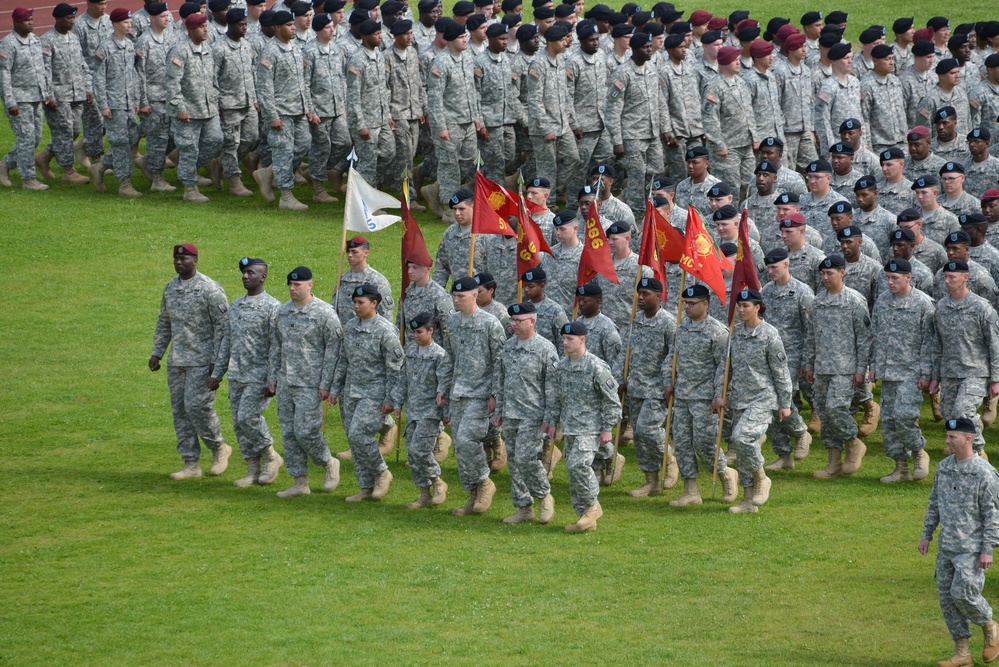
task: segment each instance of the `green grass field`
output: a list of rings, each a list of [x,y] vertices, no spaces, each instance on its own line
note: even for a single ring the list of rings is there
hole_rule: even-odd
[[[235,261],[243,255],[262,256],[271,263],[270,293],[285,301],[284,275],[296,264],[312,266],[318,295],[328,299],[334,284],[343,204],[297,214],[211,192],[208,206],[183,205],[179,193],[130,201],[56,184],[48,193],[0,190],[4,296],[0,309],[0,362],[5,380],[0,393],[0,664],[158,665],[189,664],[614,664],[895,666],[929,664],[950,655],[952,647],[937,606],[932,557],[919,557],[917,543],[930,482],[884,486],[877,479],[892,469],[875,434],[864,467],[855,477],[823,483],[810,479],[826,458],[818,445],[795,472],[775,474],[771,501],[757,516],[732,516],[717,498],[686,512],[667,507],[680,489],[654,499],[631,499],[624,494],[642,480],[629,447],[625,477],[600,496],[606,512],[596,533],[567,536],[560,526],[573,521],[564,466],[555,475],[556,521],[549,526],[500,524],[511,511],[507,471],[496,476],[499,491],[492,509],[481,517],[453,518],[449,509],[464,503],[452,454],[443,472],[454,493],[443,508],[410,513],[402,506],[417,495],[403,462],[389,461],[396,481],[381,503],[345,504],[357,485],[349,463],[338,491],[281,502],[273,494],[291,482],[284,472],[273,487],[233,488],[244,467],[237,455],[223,477],[171,483],[166,474],[178,468],[165,375],[146,369],[162,287],[172,275],[171,246],[189,240],[201,248],[200,270],[222,283],[232,300],[242,293]],[[399,228],[373,236],[372,264],[398,285]],[[866,3],[844,2],[853,27],[894,20]],[[924,426],[933,462],[941,460],[942,427],[926,418]],[[229,442],[234,443],[224,383],[216,404]],[[327,431],[334,452],[347,447],[334,410]],[[445,227],[420,217],[432,253]],[[955,22],[974,18],[979,10],[966,3],[946,10]],[[924,19],[941,8],[919,1],[903,9]],[[796,3],[780,8],[795,19],[812,6]],[[7,151],[13,138],[3,122],[0,146]],[[280,442],[274,404],[266,416]],[[999,590],[991,577],[985,593],[992,600]],[[701,494],[710,494],[710,480],[701,477]],[[977,630],[972,651],[982,649]]]

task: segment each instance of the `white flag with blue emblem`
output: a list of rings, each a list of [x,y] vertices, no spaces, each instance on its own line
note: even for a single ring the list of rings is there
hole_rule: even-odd
[[[389,208],[399,209],[401,205],[400,200],[374,188],[351,166],[348,176],[346,195],[344,225],[347,230],[363,233],[378,231],[387,227],[401,220],[400,216],[384,214],[374,214],[377,210]]]

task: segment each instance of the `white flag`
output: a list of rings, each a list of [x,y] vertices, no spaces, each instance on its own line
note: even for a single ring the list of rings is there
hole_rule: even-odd
[[[355,170],[351,167],[349,171],[347,185],[344,223],[347,230],[363,233],[381,230],[401,220],[400,216],[392,215],[372,215],[375,210],[389,208],[400,208],[401,204],[399,200],[374,188]]]

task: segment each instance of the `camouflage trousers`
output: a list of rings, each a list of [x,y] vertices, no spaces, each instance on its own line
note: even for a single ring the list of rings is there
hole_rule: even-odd
[[[263,451],[273,444],[273,439],[266,421],[262,415],[272,400],[263,394],[266,383],[245,383],[229,379],[229,397],[233,426],[240,451],[244,459],[258,458]]]
[[[786,132],[783,158],[782,162],[791,169],[804,170],[810,163],[818,158],[818,152],[811,132]]]
[[[419,119],[403,120],[395,119],[396,126],[394,131],[395,151],[393,164],[389,169],[389,184],[402,196],[402,173],[407,170],[413,171],[414,166],[414,160],[419,143],[420,131]],[[412,191],[411,187],[410,197],[411,201],[417,197],[418,193]]]
[[[765,407],[751,406],[744,409],[734,409],[730,411],[732,416],[732,428],[730,442],[735,449],[737,454],[736,467],[739,477],[739,483],[741,487],[753,486],[753,474],[765,463],[762,455],[759,440],[766,432],[772,421],[775,417],[773,411]],[[720,462],[718,470],[722,470]]]
[[[503,433],[506,444],[513,506],[519,508],[532,506],[534,498],[541,499],[547,496],[551,490],[546,471],[541,460],[543,437],[540,420],[503,419]]]
[[[335,117],[322,117],[319,125],[309,125],[311,136],[311,142],[308,155],[309,159],[309,176],[313,181],[324,182],[328,179],[327,170],[341,163],[351,151],[351,136],[346,124],[346,116],[342,114]]]
[[[55,157],[58,164],[65,169],[74,167],[75,159],[73,145],[80,132],[81,117],[83,112],[84,102],[68,102],[60,102],[57,111],[44,110],[45,119],[50,129],[51,141],[47,148]]]
[[[474,124],[472,122],[448,127],[449,139],[445,140],[435,135],[433,140],[437,162],[437,179],[439,187],[441,205],[446,211],[449,199],[462,185],[473,177],[477,146]]]
[[[269,124],[263,120],[263,116],[259,116],[258,132],[259,140],[256,150],[259,157],[259,165],[262,167],[272,166],[272,155],[268,139]]]
[[[441,422],[437,419],[421,419],[419,420],[407,420],[405,430],[406,455],[414,484],[420,488],[430,487],[433,480],[441,476],[441,469],[434,457],[433,452],[441,427]]]
[[[971,637],[969,622],[980,626],[988,624],[992,619],[992,608],[982,595],[987,571],[978,567],[979,553],[955,553],[939,551],[936,558],[935,571],[940,606],[952,640]]]
[[[374,488],[376,477],[388,468],[378,448],[378,435],[384,425],[384,416],[381,411],[382,402],[378,399],[341,397],[340,401],[342,421],[347,437],[359,488],[368,489]]]
[[[665,436],[666,404],[664,399],[652,398],[637,398],[627,395],[627,402],[629,409],[637,460],[640,468],[643,472],[652,472],[660,470],[664,452]]]
[[[751,146],[744,146],[740,147],[728,147],[728,154],[723,158],[714,153],[710,157],[710,172],[716,177],[730,185],[734,195],[739,198],[741,190],[754,182],[754,171],[756,164],[755,157]]]
[[[111,119],[105,119],[104,126],[110,148],[109,152],[102,158],[102,164],[112,170],[119,182],[132,177],[132,146],[138,142],[138,125],[135,114],[130,110],[121,110],[113,109]]]
[[[980,451],[984,448],[985,442],[982,433],[982,422],[978,410],[987,394],[987,378],[941,378],[940,383],[940,409],[945,419],[964,417],[972,419],[975,424],[976,432],[974,443],[974,451]]]
[[[175,142],[179,150],[177,173],[180,183],[188,187],[196,186],[198,182],[198,168],[203,167],[211,160],[219,157],[223,143],[223,136],[220,122],[218,117],[199,119],[192,118],[185,124],[174,118],[171,122]]]
[[[214,407],[215,393],[207,389],[207,382],[210,375],[208,366],[183,367],[177,366],[168,366],[167,375],[174,424],[177,440],[177,450],[184,462],[197,462],[200,458],[201,448],[199,442],[199,437],[208,449],[214,450],[224,443],[219,420]]]
[[[10,168],[17,168],[23,181],[36,178],[35,150],[41,141],[43,129],[43,106],[41,102],[25,102],[19,104],[19,114],[15,117],[5,110],[15,137],[14,145],[11,150],[3,159]]]
[[[814,397],[813,408],[817,410],[821,421],[821,437],[823,446],[827,449],[843,449],[846,442],[856,438],[858,429],[851,410],[851,405],[854,394],[852,375],[825,375],[815,374],[813,386]]]
[[[792,453],[793,449],[791,439],[800,437],[807,429],[796,404],[792,401],[790,416],[782,421],[774,420],[768,430],[768,434],[774,453],[781,455]],[[794,361],[793,368],[789,363],[789,368],[792,381],[792,397],[797,396],[799,385],[799,374],[800,364]]]
[[[514,126],[511,124],[487,128],[489,135],[488,139],[479,139],[478,144],[481,157],[483,163],[481,169],[484,176],[502,185],[506,174],[515,172],[517,167]]]
[[[228,177],[237,176],[242,173],[239,163],[248,153],[255,149],[259,141],[259,118],[256,109],[253,106],[237,109],[227,109],[220,111],[221,127],[223,139],[220,156],[220,160],[224,176]]]
[[[923,397],[915,379],[906,381],[882,381],[881,390],[881,428],[886,456],[895,461],[907,461],[913,452],[923,449],[925,442],[918,423]]]
[[[279,383],[277,390],[277,409],[282,434],[287,473],[293,477],[299,477],[308,475],[308,461],[310,457],[316,465],[323,466],[331,459],[331,454],[322,430],[323,420],[322,402],[315,387],[292,387]]]
[[[429,123],[420,126],[419,131],[416,155],[420,155],[422,159],[418,168],[422,174],[426,183],[433,183],[437,178],[437,161],[433,138]]]
[[[589,174],[590,169],[600,164],[613,164],[614,157],[609,135],[606,128],[598,131],[584,132],[582,138],[577,141],[577,150],[579,159],[576,171],[571,177],[567,187],[567,200],[575,203],[579,191],[584,185],[590,183]]]
[[[165,168],[166,156],[170,150],[171,138],[171,118],[168,114],[165,102],[151,102],[152,111],[149,115],[141,118],[140,123],[140,130],[146,139],[146,169],[154,174],[162,174]]]
[[[692,138],[677,137],[679,143],[675,146],[665,146],[664,150],[666,167],[669,176],[675,183],[687,177],[685,155],[687,150],[694,147],[703,145],[700,137]]]
[[[538,175],[537,166],[534,154],[532,140],[525,126],[518,123],[514,126],[517,161],[526,182]],[[520,162],[523,156],[523,163]]]
[[[698,456],[708,472],[713,470],[718,428],[718,416],[711,413],[711,400],[684,400],[674,399],[671,428],[675,452],[681,478],[685,480],[699,478]],[[719,453],[718,468],[722,471],[727,465],[727,458],[723,450]]]
[[[531,140],[537,175],[548,178],[551,184],[548,200],[548,204],[550,208],[555,205],[557,193],[565,191],[569,182],[578,169],[579,157],[575,138],[570,129],[551,141],[545,140],[544,136],[531,135]],[[571,193],[570,200],[574,198],[576,193]]]
[[[355,168],[368,183],[377,188],[382,183],[392,183],[392,177],[390,170],[395,158],[396,145],[393,131],[387,123],[379,128],[368,128],[371,136],[368,140],[361,138],[357,130],[352,128],[350,132],[350,137],[358,157]]]
[[[82,114],[82,123],[84,142],[84,146],[86,154],[90,159],[99,158],[104,152],[104,135],[105,131],[104,120],[96,103],[84,104]]]
[[[294,173],[307,154],[311,143],[311,135],[309,129],[309,124],[304,114],[300,115],[284,115],[280,117],[284,127],[281,131],[268,127],[266,137],[270,152],[274,183],[275,187],[280,190],[292,190],[294,186]]]
[[[570,497],[574,510],[578,516],[582,516],[586,509],[597,502],[599,494],[599,483],[592,464],[599,445],[599,437],[595,435],[573,435],[565,434],[563,442],[564,448],[565,462],[568,474]]]
[[[664,167],[664,162],[662,142],[656,137],[645,139],[627,139],[624,144],[625,152],[621,160],[623,167],[627,170],[628,176],[626,186],[623,193],[624,202],[630,207],[637,220],[644,219],[645,205],[651,179],[656,175],[661,173]]]
[[[487,400],[478,398],[452,397],[450,401],[450,411],[451,427],[460,480],[463,488],[467,491],[471,491],[488,478],[490,473],[483,445],[488,432],[488,423]]]

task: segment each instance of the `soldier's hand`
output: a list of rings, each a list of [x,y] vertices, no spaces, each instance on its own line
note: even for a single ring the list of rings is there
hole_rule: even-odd
[[[577,140],[582,140],[583,136],[583,132],[582,128],[577,128],[573,130],[574,136],[575,136]]]
[[[392,414],[394,410],[392,405],[385,403],[383,403],[381,408],[382,414]]]
[[[283,121],[279,118],[270,122],[269,125],[270,129],[277,131],[283,131],[284,127]]]
[[[207,387],[209,391],[216,391],[220,385],[219,380],[213,377],[209,377],[207,383]]]
[[[448,131],[446,130],[442,130],[438,132],[437,133],[437,137],[444,141],[448,141],[450,140],[450,136]]]
[[[994,398],[999,395],[999,382],[994,382],[989,384],[989,394],[990,398]]]
[[[547,142],[552,142],[556,141],[558,137],[557,137],[556,133],[552,132],[549,133],[545,135],[544,136],[544,140]]]
[[[328,393],[328,397],[327,400],[328,404],[332,407],[336,405],[338,398],[336,395]]]
[[[991,554],[981,553],[979,557],[979,561],[978,565],[980,569],[986,570],[990,568],[993,560],[993,556]]]
[[[59,104],[57,100],[51,98],[47,98],[43,103],[45,107],[52,111],[58,111]]]
[[[393,411],[393,415],[396,420],[397,418],[397,420],[401,418],[401,409],[394,409]]]
[[[663,391],[664,395],[668,398],[673,394],[673,386],[669,385],[665,387]]]
[[[7,108],[8,113],[12,116],[18,116],[20,113],[19,106],[15,104],[15,105],[12,106]]]
[[[779,421],[783,421],[791,415],[791,408],[783,408],[778,411],[778,417]]]
[[[426,125],[429,121],[429,117],[426,115],[424,115],[419,118],[419,124],[422,125]]]
[[[330,391],[322,389],[318,389],[318,396],[321,401],[325,400],[331,397]]]
[[[390,129],[394,130],[396,128],[396,124],[395,120],[390,118],[388,122]]]
[[[442,392],[438,392],[436,395],[436,405],[443,408],[446,403],[446,395]]]
[[[853,385],[856,387],[860,387],[865,385],[865,377],[863,373],[855,373],[853,376]]]
[[[714,414],[720,414],[721,411],[726,408],[726,401],[719,397],[713,400],[711,404],[711,412]]]
[[[618,386],[618,391],[619,397],[622,397],[626,394],[627,390],[627,383],[625,382],[621,382]]]
[[[937,394],[939,391],[939,381],[935,380],[930,380],[928,387],[928,393],[932,395],[933,394]]]
[[[613,146],[613,152],[615,156],[619,158],[624,156],[625,149],[623,144],[617,144]]]
[[[917,548],[920,553],[925,556],[928,552],[929,544],[928,540],[922,539],[918,544]]]
[[[679,144],[677,138],[670,132],[662,132],[662,138],[665,143],[670,146],[675,146]]]
[[[154,372],[160,370],[160,358],[152,354],[148,362],[148,366],[150,370]]]
[[[874,369],[870,369],[868,374],[868,378],[871,383],[876,382],[876,373]]]
[[[108,120],[111,120],[113,116],[112,111],[109,109],[105,109],[100,112],[102,117]]]
[[[926,391],[929,386],[929,381],[923,378],[920,378],[917,383],[917,387],[922,391]]]
[[[488,140],[490,135],[488,129],[484,127],[479,127],[476,131],[477,137],[481,140]]]
[[[86,101],[85,103],[89,105],[93,104],[94,100],[93,93],[89,91],[86,95]]]
[[[805,370],[802,376],[807,384],[814,384],[814,372]]]
[[[551,425],[546,422],[542,423],[542,433],[550,439],[554,439],[556,434],[556,430],[555,426]]]
[[[752,145],[752,147],[754,152],[758,152],[760,147],[760,143],[758,142],[754,142]]]
[[[496,409],[496,398],[491,395],[487,401],[487,414],[493,414]]]
[[[260,112],[261,108],[259,103],[256,103],[252,106],[254,106],[255,111]]]
[[[611,431],[601,431],[599,435],[599,440],[600,444],[606,444],[611,443],[613,438]]]
[[[494,426],[498,428],[502,426],[502,415],[498,414],[497,414],[493,417],[492,421]]]
[[[359,132],[360,138],[365,141],[371,141],[371,134],[369,128],[362,128]]]
[[[148,106],[143,106],[139,108],[139,114],[143,116],[148,116],[152,113],[152,109],[151,105],[146,105]]]
[[[312,113],[309,117],[309,123],[314,126],[318,126],[321,122],[321,118],[317,115]]]
[[[715,154],[719,157],[727,157],[729,153],[729,149],[727,147],[715,152]]]
[[[187,124],[190,120],[189,112],[182,112],[178,114],[177,113],[176,117],[179,122]]]
[[[276,393],[276,383],[270,382],[264,389],[262,394],[266,397],[273,397]]]

